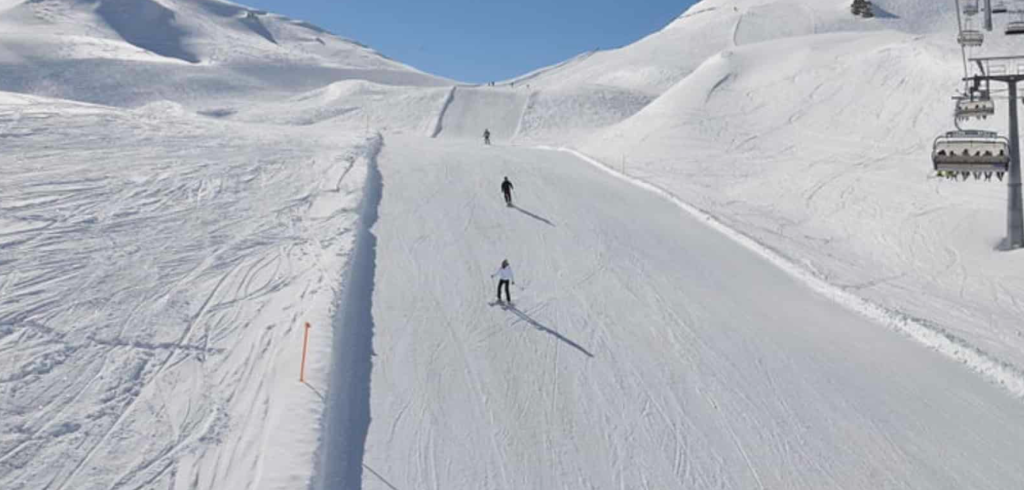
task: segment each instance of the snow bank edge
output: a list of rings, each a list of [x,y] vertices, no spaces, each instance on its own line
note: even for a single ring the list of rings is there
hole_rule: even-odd
[[[574,149],[562,147],[537,146],[538,149],[568,153],[614,177],[659,195],[713,229],[765,259],[817,293],[854,312],[890,328],[935,351],[966,366],[986,379],[1002,387],[1017,399],[1024,400],[1024,371],[1013,365],[995,358],[987,353],[937,326],[869,301],[827,281],[814,273],[800,266],[777,251],[724,223],[709,213],[687,203],[668,191],[646,181],[620,173],[596,159]]]
[[[378,166],[377,159],[383,147],[383,137],[379,132],[372,141],[367,153],[368,166],[361,204],[355,246],[346,266],[342,286],[337,296],[332,327],[333,331],[329,387],[322,425],[322,435],[315,459],[313,485],[314,489],[361,488],[363,452],[370,422],[370,387],[372,367],[372,345],[373,331],[372,300],[374,289],[377,239],[371,230],[378,219],[383,190],[383,179]]]

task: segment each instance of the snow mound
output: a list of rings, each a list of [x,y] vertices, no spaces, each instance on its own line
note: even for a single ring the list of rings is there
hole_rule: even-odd
[[[295,96],[280,102],[273,102],[243,109],[227,115],[231,120],[259,123],[305,126],[329,123],[334,127],[363,132],[373,129],[396,133],[409,133],[430,135],[451,89],[446,87],[420,88],[397,87],[358,80],[351,80],[332,84],[326,87]]]
[[[164,117],[172,117],[177,118],[193,114],[181,104],[170,101],[157,101],[145,105],[136,109],[135,112],[139,114]]]
[[[84,4],[93,6],[95,13],[127,43],[162,56],[179,59],[191,63],[200,62],[199,56],[185,46],[187,32],[178,23],[174,11],[153,0],[85,0]]]

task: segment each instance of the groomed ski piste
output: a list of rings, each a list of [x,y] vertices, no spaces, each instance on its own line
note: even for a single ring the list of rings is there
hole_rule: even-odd
[[[932,177],[928,155],[933,137],[952,126],[951,96],[962,73],[952,2],[877,0],[874,20],[853,17],[847,0],[704,0],[661,30],[627,47],[589,53],[493,86],[464,84],[426,74],[304,22],[218,0],[0,1],[0,341],[0,489],[165,489],[869,488],[1003,489],[1024,487],[1024,398],[1023,255],[998,250],[1005,225],[1005,186],[994,183],[956,183]],[[1000,16],[979,55],[1024,52],[1024,43],[999,35],[1007,16]],[[494,273],[505,258],[516,272],[512,305],[496,302]],[[498,186],[505,175],[515,184],[514,207],[505,207]],[[305,323],[311,324],[304,384],[298,380]],[[1005,100],[988,127],[1005,130]]]

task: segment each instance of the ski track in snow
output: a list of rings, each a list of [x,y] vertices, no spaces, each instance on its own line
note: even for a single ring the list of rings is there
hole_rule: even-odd
[[[324,251],[341,258],[349,243],[363,184],[348,181],[365,173],[364,142],[352,136],[329,142],[306,132],[303,145],[290,144],[286,129],[240,135],[224,124],[58,102],[13,107],[19,118],[5,127],[5,148],[15,158],[5,158],[0,185],[0,348],[5,360],[0,373],[0,485],[5,489],[159,487],[193,481],[209,488],[237,488],[260,480],[260,466],[278,451],[266,442],[282,439],[275,412],[309,403],[274,380],[285,372],[275,366],[278,357],[294,367],[296,324],[326,316],[334,281],[344,262],[323,256]],[[317,438],[317,417],[288,437]],[[236,464],[258,470],[247,474],[230,470]],[[301,464],[302,453],[280,459]],[[314,446],[305,452],[311,467]]]

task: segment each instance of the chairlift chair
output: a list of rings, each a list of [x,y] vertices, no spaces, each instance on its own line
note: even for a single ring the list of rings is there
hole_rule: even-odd
[[[999,1],[992,6],[992,13],[995,14],[1007,13],[1008,9],[1005,2]]]
[[[968,98],[964,97],[957,99],[955,109],[955,117],[959,120],[964,120],[973,118],[984,119],[995,114],[995,105],[993,100],[986,96]]]
[[[979,30],[964,30],[959,33],[958,38],[958,42],[961,46],[968,47],[980,47],[983,43],[984,39],[983,35]]]
[[[962,173],[985,172],[1007,172],[1010,162],[1009,140],[992,131],[968,130],[961,130],[948,132],[936,138],[933,144],[932,158],[934,169],[938,172],[958,172]]]
[[[1009,21],[1005,29],[1005,35],[1019,35],[1024,34],[1024,11],[1019,11],[1019,10],[1014,12],[1017,14],[1017,19]]]
[[[979,11],[978,3],[977,0],[969,0],[964,3],[963,9],[963,13],[968,16],[976,15]]]

